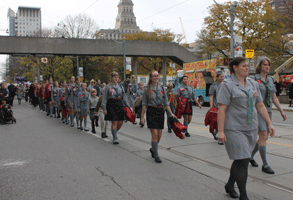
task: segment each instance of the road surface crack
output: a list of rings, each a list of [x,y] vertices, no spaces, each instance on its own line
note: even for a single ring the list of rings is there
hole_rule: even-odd
[[[114,178],[114,177],[111,176],[107,174],[100,169],[100,166],[95,169],[100,172],[102,175],[103,176],[110,178],[114,184],[118,186],[119,188],[125,192],[135,200],[136,200],[136,198],[121,186]]]

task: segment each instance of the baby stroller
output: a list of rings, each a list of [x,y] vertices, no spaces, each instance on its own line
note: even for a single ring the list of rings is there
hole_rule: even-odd
[[[0,122],[1,124],[5,124],[10,122],[14,123],[15,122],[16,124],[16,120],[13,116],[13,112],[10,105],[8,104],[3,104],[2,106],[1,104],[0,115]]]

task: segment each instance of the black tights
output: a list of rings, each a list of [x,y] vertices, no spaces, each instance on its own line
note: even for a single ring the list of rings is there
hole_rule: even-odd
[[[230,176],[228,182],[226,186],[229,190],[234,190],[234,186],[235,182],[236,182],[240,192],[240,199],[246,200],[247,199],[248,199],[246,190],[246,186],[248,175],[248,166],[250,159],[251,158],[246,158],[248,159],[234,160],[231,166],[230,172]]]

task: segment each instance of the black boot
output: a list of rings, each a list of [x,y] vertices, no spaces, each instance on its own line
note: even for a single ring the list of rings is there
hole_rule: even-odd
[[[95,129],[94,120],[92,120],[91,123],[92,129],[92,133],[96,134],[94,133],[96,133]]]
[[[96,127],[100,126],[98,124],[99,117],[97,116],[96,115],[94,120],[95,120]]]

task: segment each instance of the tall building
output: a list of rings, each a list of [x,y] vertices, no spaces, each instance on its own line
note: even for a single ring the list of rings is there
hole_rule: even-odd
[[[133,11],[134,3],[133,5],[132,0],[120,0],[120,1],[118,5],[118,16],[117,14],[115,29],[102,29],[97,33],[97,37],[100,39],[122,39],[124,34],[128,34],[139,33],[140,29],[137,25],[136,18]]]
[[[41,21],[41,8],[35,7],[27,7],[19,6],[16,15],[16,35],[19,36],[25,36],[34,37],[32,36],[40,37],[41,35],[42,22]]]
[[[16,24],[15,25],[16,21],[16,15],[14,11],[10,8],[9,7],[7,15],[8,19],[8,23],[9,25],[8,30],[9,36],[15,36],[16,34],[16,30],[15,32],[16,26],[15,28]]]

